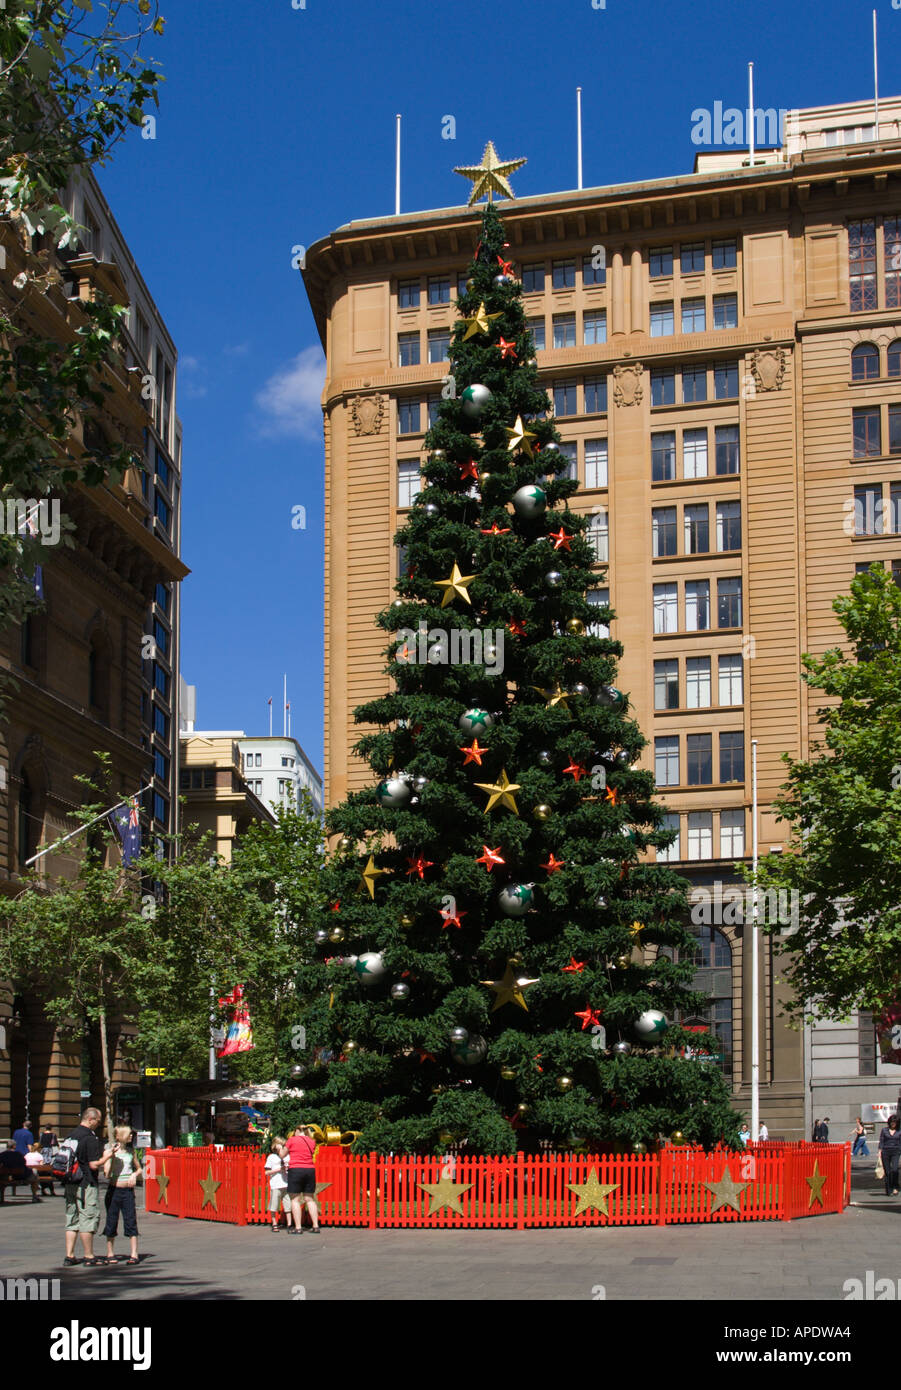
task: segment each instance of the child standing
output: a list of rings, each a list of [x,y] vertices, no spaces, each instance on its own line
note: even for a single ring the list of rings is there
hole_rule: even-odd
[[[118,1231],[119,1212],[122,1214],[124,1234],[130,1239],[130,1254],[126,1264],[138,1265],[138,1230],[136,1218],[135,1191],[138,1174],[138,1166],[131,1143],[132,1131],[129,1125],[119,1125],[114,1131],[116,1141],[104,1158],[103,1169],[109,1181],[105,1198],[107,1215],[104,1233],[107,1241],[106,1263],[111,1264],[120,1263],[114,1252],[114,1241]]]
[[[32,1191],[32,1203],[40,1202],[40,1185],[37,1173],[37,1169],[44,1165],[39,1143],[34,1143],[25,1155],[25,1162],[29,1170],[29,1179]],[[51,1183],[50,1195],[53,1196],[53,1189]]]
[[[266,1160],[265,1169],[269,1182],[270,1192],[269,1209],[273,1234],[280,1231],[279,1214],[283,1207],[286,1213],[287,1229],[291,1228],[291,1209],[287,1193],[284,1159],[276,1149],[286,1143],[282,1137],[274,1136],[272,1142],[273,1148]]]

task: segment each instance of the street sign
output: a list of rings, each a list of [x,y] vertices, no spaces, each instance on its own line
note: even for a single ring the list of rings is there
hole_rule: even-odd
[[[166,1072],[166,1068],[144,1068],[144,1075],[147,1077],[163,1077]]]

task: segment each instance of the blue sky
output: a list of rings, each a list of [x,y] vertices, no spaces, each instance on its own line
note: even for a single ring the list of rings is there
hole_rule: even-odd
[[[182,665],[185,678],[198,688],[198,727],[267,732],[267,697],[272,696],[279,730],[283,671],[287,673],[293,732],[319,767],[322,759],[322,358],[300,275],[291,268],[291,248],[312,243],[346,221],[394,213],[394,113],[404,115],[401,211],[458,205],[469,191],[452,166],[479,162],[485,141],[492,138],[502,158],[528,157],[513,186],[520,198],[576,185],[575,87],[583,88],[584,186],[690,173],[696,148],[690,141],[694,108],[746,104],[746,63],[755,61],[755,105],[790,108],[872,96],[871,0],[793,0],[753,5],[744,0],[611,0],[596,10],[590,0],[523,0],[497,9],[479,0],[434,4],[424,0],[310,0],[295,10],[291,0],[165,0],[166,34],[154,50],[165,74],[155,141],[131,136],[99,177],[180,353],[178,410],[184,426],[183,558],[193,571],[183,589]],[[901,10],[879,0],[880,92],[901,91]],[[442,139],[444,116],[455,116],[456,139]]]

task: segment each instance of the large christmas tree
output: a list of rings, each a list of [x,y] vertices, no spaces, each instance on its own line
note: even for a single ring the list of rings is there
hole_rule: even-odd
[[[328,898],[310,959],[299,971],[308,1049],[285,1082],[304,1091],[302,1100],[278,1103],[276,1123],[306,1120],[362,1132],[361,1151],[441,1152],[452,1139],[477,1152],[505,1153],[549,1139],[554,1147],[640,1149],[676,1132],[703,1144],[735,1140],[737,1120],[716,1065],[698,1059],[698,1037],[671,1024],[702,1003],[691,991],[693,936],[686,928],[686,883],[666,866],[644,861],[645,849],[668,844],[650,773],[634,767],[645,742],[614,682],[621,644],[590,630],[613,615],[588,603],[586,592],[598,582],[594,551],[569,500],[577,490],[550,419],[500,218],[489,202],[450,348],[450,395],[428,434],[423,487],[396,539],[407,565],[394,602],[376,620],[386,632],[392,692],[354,711],[372,730],[355,745],[373,771],[373,785],[328,812],[328,833],[340,835],[325,873]]]

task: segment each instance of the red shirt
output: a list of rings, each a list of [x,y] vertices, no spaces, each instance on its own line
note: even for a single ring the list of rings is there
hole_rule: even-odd
[[[303,1135],[291,1136],[286,1141],[286,1146],[288,1153],[288,1168],[314,1168],[315,1141],[311,1138]]]

